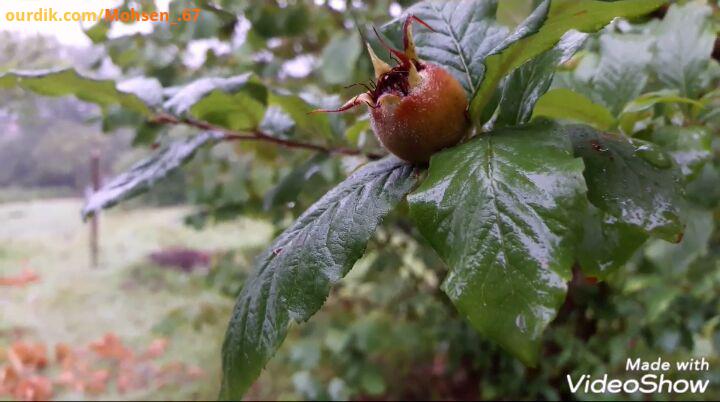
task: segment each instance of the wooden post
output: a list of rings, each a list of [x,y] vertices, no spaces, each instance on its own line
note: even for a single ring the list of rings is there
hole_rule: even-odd
[[[99,251],[98,239],[99,233],[99,213],[97,212],[91,217],[90,228],[90,251],[91,265],[94,269],[98,267]],[[96,148],[91,154],[90,166],[92,186],[92,191],[95,192],[100,189],[100,153]]]

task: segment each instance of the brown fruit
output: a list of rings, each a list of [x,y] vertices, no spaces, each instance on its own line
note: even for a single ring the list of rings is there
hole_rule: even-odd
[[[378,101],[379,107],[371,109],[371,120],[373,129],[383,146],[397,156],[409,162],[420,163],[428,161],[433,154],[440,150],[457,144],[465,134],[468,125],[465,115],[467,100],[464,90],[455,78],[442,68],[425,62],[423,69],[419,73],[420,79],[418,84],[411,88],[407,95],[383,94]]]
[[[383,44],[399,61],[398,66],[392,67],[377,57],[368,44],[368,50],[375,69],[376,82],[364,93],[355,97],[337,110],[320,110],[324,112],[342,112],[364,103],[371,107],[371,119],[373,131],[386,149],[400,158],[413,163],[426,163],[434,153],[458,143],[464,136],[469,126],[466,114],[468,101],[464,90],[457,80],[442,67],[418,59],[412,37],[411,24],[414,20],[430,28],[423,21],[411,15],[406,20],[404,26],[404,51],[400,51]]]

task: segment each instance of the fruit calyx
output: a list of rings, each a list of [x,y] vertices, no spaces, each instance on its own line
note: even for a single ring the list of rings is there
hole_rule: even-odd
[[[422,20],[414,15],[409,15],[403,25],[403,51],[394,48],[386,43],[374,27],[373,29],[381,44],[398,63],[394,68],[376,55],[369,43],[365,43],[373,65],[375,76],[375,80],[368,84],[354,84],[350,86],[361,85],[368,91],[356,96],[337,109],[318,109],[313,112],[343,112],[364,103],[375,110],[382,101],[383,95],[394,97],[403,97],[408,95],[414,87],[420,84],[421,80],[419,72],[425,69],[426,65],[417,56],[414,41],[412,35],[412,23],[416,22],[433,31],[435,30]]]

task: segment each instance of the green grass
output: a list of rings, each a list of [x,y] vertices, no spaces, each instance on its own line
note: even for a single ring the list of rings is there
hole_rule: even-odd
[[[81,345],[97,339],[107,332],[114,332],[130,345],[145,347],[156,337],[166,335],[171,339],[165,359],[201,366],[205,373],[203,380],[172,389],[141,391],[131,395],[102,395],[103,399],[215,399],[219,380],[220,346],[233,301],[204,284],[202,277],[163,270],[147,262],[147,254],[164,248],[180,246],[207,251],[240,250],[252,253],[270,240],[272,228],[263,222],[243,219],[197,231],[183,225],[182,218],[188,211],[182,208],[142,209],[128,210],[116,209],[102,215],[100,223],[100,266],[95,268],[90,267],[88,247],[88,227],[80,220],[81,201],[73,198],[0,204],[0,276],[14,275],[26,267],[35,270],[41,277],[41,282],[21,288],[2,288],[0,294],[0,347],[7,346],[19,329],[23,339],[45,342],[50,347],[59,342]]]

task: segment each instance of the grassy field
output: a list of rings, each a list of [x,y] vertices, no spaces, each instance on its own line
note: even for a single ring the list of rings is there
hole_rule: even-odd
[[[21,287],[0,287],[0,351],[18,340],[42,342],[50,349],[56,344],[85,345],[111,332],[130,347],[140,350],[159,337],[168,338],[168,347],[160,359],[195,366],[203,372],[200,379],[171,387],[145,387],[120,396],[112,385],[101,395],[91,396],[71,393],[55,394],[54,398],[209,399],[216,398],[219,368],[219,348],[233,301],[205,284],[203,276],[160,268],[148,262],[148,253],[172,247],[186,247],[213,253],[225,250],[246,250],[250,254],[270,241],[271,227],[259,221],[241,220],[211,227],[200,232],[183,225],[182,218],[187,211],[181,208],[114,210],[102,215],[100,241],[101,255],[99,268],[90,267],[88,248],[88,228],[80,219],[81,200],[74,199],[48,200],[0,204],[0,278],[18,275],[24,270],[31,270],[39,275],[41,281]]]

